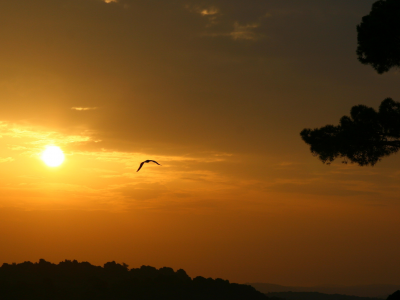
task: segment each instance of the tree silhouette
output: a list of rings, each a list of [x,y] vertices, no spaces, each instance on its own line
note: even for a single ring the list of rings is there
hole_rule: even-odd
[[[364,64],[369,64],[380,74],[388,71],[393,67],[400,67],[400,1],[396,0],[379,0],[373,4],[370,14],[363,17],[361,23],[357,26],[358,38],[357,36],[358,42],[357,53],[359,61]]]
[[[358,105],[351,108],[350,117],[346,116],[341,117],[339,126],[328,125],[321,128],[313,129],[303,129],[300,134],[303,140],[310,145],[310,149],[313,155],[318,156],[320,160],[324,163],[330,164],[335,158],[343,158],[344,163],[350,162],[359,164],[361,166],[369,165],[373,166],[377,162],[383,157],[397,152],[400,148],[400,102],[395,102],[390,97],[381,102],[378,113],[375,109],[362,105]]]
[[[207,278],[198,276],[193,279],[187,275],[185,271],[181,269],[175,272],[172,268],[164,267],[159,269],[149,266],[129,269],[127,264],[119,264],[114,261],[105,263],[104,267],[94,266],[87,262],[82,262],[66,260],[57,265],[40,259],[38,263],[25,262],[19,264],[13,263],[12,265],[4,263],[0,268],[0,299],[27,300],[93,300],[124,300],[128,299],[143,300],[223,300],[227,299],[234,300],[269,300],[266,296],[249,285],[231,283],[227,280]]]

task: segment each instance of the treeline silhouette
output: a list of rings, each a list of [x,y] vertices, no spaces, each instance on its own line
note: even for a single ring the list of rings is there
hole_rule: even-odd
[[[151,300],[164,299],[162,300],[175,299],[196,300],[205,299],[210,300],[240,299],[253,300],[269,298],[249,285],[231,283],[227,280],[207,278],[199,276],[192,279],[181,269],[175,272],[172,268],[164,267],[159,269],[149,266],[129,269],[128,265],[115,263],[114,261],[105,263],[104,267],[92,265],[88,262],[82,262],[67,260],[56,264],[40,259],[38,263],[27,262],[10,264],[4,263],[0,268],[0,299],[10,300],[29,299],[47,300],[82,299],[88,300],[93,299],[108,299],[116,300],[120,299]]]

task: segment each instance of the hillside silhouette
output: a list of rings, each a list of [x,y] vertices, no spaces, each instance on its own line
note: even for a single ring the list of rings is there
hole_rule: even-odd
[[[11,300],[25,299],[56,300],[72,299],[76,300],[105,299],[114,300],[123,299],[148,300],[189,299],[198,300],[202,299],[215,300],[226,299],[249,300],[267,299],[269,298],[249,285],[231,283],[227,280],[207,278],[199,276],[192,279],[181,269],[175,272],[172,268],[164,267],[159,269],[149,266],[129,269],[128,265],[115,263],[114,261],[105,263],[103,267],[92,265],[88,262],[82,262],[66,260],[56,265],[41,258],[37,263],[28,262],[8,264],[4,263],[0,268],[0,299]]]
[[[266,293],[266,295],[270,298],[279,298],[287,300],[381,300],[380,298],[364,297],[352,296],[348,295],[336,294],[327,294],[316,292],[294,292],[291,291],[287,292],[274,292]]]
[[[247,283],[265,294],[279,292],[316,292],[324,294],[337,294],[354,296],[370,298],[376,298],[385,299],[391,294],[395,291],[400,289],[400,284],[396,285],[392,284],[378,284],[356,285],[351,286],[331,285],[323,285],[307,287],[303,286],[284,286],[275,284],[263,283]]]

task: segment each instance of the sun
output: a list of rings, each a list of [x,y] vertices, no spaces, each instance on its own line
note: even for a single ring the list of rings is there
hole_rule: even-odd
[[[46,146],[46,149],[42,152],[41,157],[41,158],[47,166],[52,167],[56,167],[62,164],[65,158],[63,151],[57,146]]]

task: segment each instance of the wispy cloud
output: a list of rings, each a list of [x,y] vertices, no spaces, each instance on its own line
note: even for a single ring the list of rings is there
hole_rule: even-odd
[[[99,144],[95,147],[83,147],[79,146],[96,142],[91,131],[82,131],[74,135],[70,135],[40,127],[0,122],[0,130],[2,146],[0,150],[0,163],[13,163],[13,168],[0,168],[0,176],[7,173],[7,180],[0,183],[0,192],[7,194],[7,198],[1,200],[0,205],[22,206],[31,208],[50,207],[69,207],[87,209],[127,210],[138,207],[149,209],[162,208],[169,209],[168,205],[181,202],[183,198],[189,201],[200,199],[209,199],[210,195],[216,199],[229,199],[237,196],[244,183],[223,171],[227,164],[231,169],[237,160],[233,154],[222,152],[205,152],[194,155],[189,153],[180,156],[151,154],[139,152],[119,151],[104,148]],[[40,153],[47,144],[59,145],[66,152],[66,161],[63,167],[55,171],[62,179],[52,177],[48,179],[48,168],[40,169]],[[159,161],[163,166],[146,165],[140,172],[136,172],[140,162],[150,158]],[[59,199],[58,203],[51,202],[54,197]]]
[[[11,157],[3,158],[0,157],[0,163],[9,162],[13,161],[15,160]]]
[[[208,16],[215,15],[220,11],[218,9],[214,7],[209,7],[211,8],[199,10],[199,13],[204,16]]]
[[[212,32],[203,33],[203,36],[218,37],[229,37],[236,41],[243,40],[256,41],[264,37],[263,35],[254,31],[256,28],[260,27],[260,24],[256,23],[246,24],[247,25],[242,25],[237,22],[234,22],[232,31]]]
[[[0,121],[0,134],[7,144],[7,149],[20,152],[28,155],[32,155],[40,153],[45,145],[53,144],[62,146],[71,145],[89,142],[97,142],[91,138],[91,134],[85,130],[75,135],[68,135],[58,132],[39,128],[8,123],[9,122]]]
[[[71,107],[72,110],[81,111],[95,110],[99,108],[97,107]]]
[[[215,24],[216,24],[217,15],[219,14],[219,9],[213,6],[208,7],[194,6],[187,5],[186,8],[187,9],[191,12],[197,13],[198,14],[202,16],[207,18],[209,22],[208,26]]]
[[[260,38],[261,36],[258,34],[254,32],[254,29],[258,28],[259,26],[260,25],[255,23],[251,24],[242,25],[237,22],[234,23],[234,28],[230,35],[234,40],[255,40]]]

